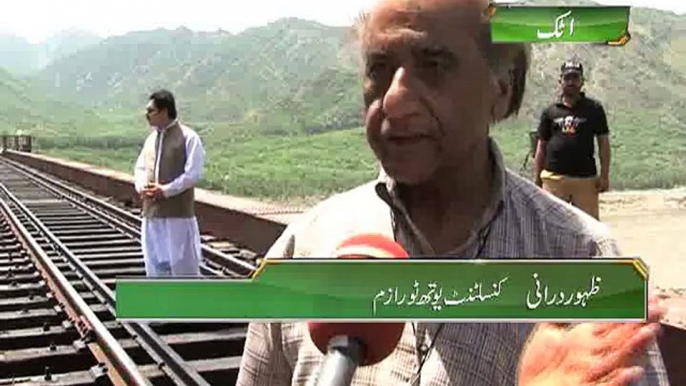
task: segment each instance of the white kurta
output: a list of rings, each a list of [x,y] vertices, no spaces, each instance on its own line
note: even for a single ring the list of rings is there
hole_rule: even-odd
[[[142,219],[141,240],[147,277],[166,276],[200,276],[199,265],[201,259],[201,243],[198,224],[196,217],[186,218],[147,218]],[[172,197],[195,185],[202,176],[205,159],[205,152],[201,141],[197,133],[182,125],[181,127],[185,140],[187,158],[183,174],[169,183],[161,186],[163,193],[165,197]],[[145,167],[145,157],[142,151],[136,162],[134,174],[136,192],[140,193],[147,183],[147,175]],[[161,145],[166,128],[162,129],[156,128],[148,139],[155,143],[156,136],[162,136],[159,141]],[[161,146],[156,149],[158,163],[154,167],[155,180],[158,181]]]

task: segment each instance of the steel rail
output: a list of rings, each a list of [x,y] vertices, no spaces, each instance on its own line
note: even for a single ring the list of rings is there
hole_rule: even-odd
[[[176,379],[180,380],[184,385],[205,386],[211,386],[208,382],[178,354],[158,335],[147,325],[140,323],[121,323],[124,327],[142,340],[162,361],[171,371]],[[52,245],[57,247],[65,258],[104,299],[107,305],[111,307],[112,313],[116,315],[114,311],[116,303],[115,294],[79,259],[36,217],[34,213],[25,206],[4,184],[0,184],[0,191],[4,193],[43,234]]]
[[[79,191],[43,173],[29,169],[29,168],[13,160],[5,159],[3,161],[11,165],[34,182],[48,189],[54,193],[64,197],[72,202],[84,205],[89,208],[86,203],[90,203],[129,221],[140,226],[142,223],[142,218],[100,199]],[[207,246],[203,244],[201,248],[204,253],[205,257],[223,267],[231,265],[240,267],[244,272],[238,273],[248,277],[253,273],[256,267],[239,259]],[[77,197],[85,202],[75,199],[52,187],[48,184],[51,184]],[[140,238],[140,231],[135,228],[130,230]]]
[[[18,235],[27,246],[32,254],[59,289],[72,308],[76,311],[87,324],[93,332],[98,343],[108,359],[113,365],[127,385],[144,386],[152,385],[138,370],[135,363],[91,309],[35,239],[17,217],[4,199],[0,196],[0,207],[11,226],[17,230]],[[5,193],[9,193],[4,184],[0,183],[0,187]],[[16,204],[16,197],[7,195]]]
[[[30,181],[59,197],[64,199],[81,209],[93,215],[104,222],[114,227],[127,232],[131,238],[135,239],[140,242],[141,240],[140,230],[135,228],[131,223],[118,218],[119,213],[114,214],[105,212],[100,208],[89,205],[83,202],[90,198],[86,194],[76,191],[69,187],[65,187],[73,190],[73,194],[79,198],[72,197],[49,185],[54,181],[46,182],[40,180],[44,177],[37,178],[28,171],[16,170],[25,176]],[[201,264],[201,269],[204,274],[218,276],[222,273],[214,269]],[[111,207],[121,211],[121,213],[130,214],[120,209],[115,206]],[[56,184],[60,182],[54,182]],[[82,198],[82,200],[77,199]]]

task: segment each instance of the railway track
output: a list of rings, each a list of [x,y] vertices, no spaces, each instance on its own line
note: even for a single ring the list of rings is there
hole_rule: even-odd
[[[120,276],[144,276],[144,270],[139,233],[140,219],[131,212],[79,191],[61,182],[4,159],[0,163],[0,205],[2,212],[0,258],[0,352],[0,384],[28,385],[57,379],[63,385],[109,384],[197,385],[234,384],[245,339],[246,325],[242,323],[166,323],[150,325],[139,323],[122,323],[115,320],[115,277]],[[229,245],[223,252],[204,245],[202,271],[206,276],[245,277],[254,270],[254,255]]]
[[[61,193],[71,197],[82,203],[99,208],[103,209],[129,221],[136,227],[140,227],[140,219],[141,209],[130,202],[120,202],[114,201],[109,197],[102,197],[90,191],[84,190],[70,185],[50,175],[31,168],[8,158],[0,158],[0,168],[4,167],[2,163],[37,179],[61,190]],[[232,241],[201,234],[201,238],[203,245],[205,255],[210,257],[214,256],[217,252],[230,255],[245,261],[254,266],[258,265],[257,262],[258,256],[253,252],[235,245]],[[220,266],[232,266],[234,262],[224,262],[220,260]],[[232,272],[227,272],[230,276]]]

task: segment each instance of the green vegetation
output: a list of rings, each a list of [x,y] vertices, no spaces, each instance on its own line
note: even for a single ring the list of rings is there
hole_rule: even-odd
[[[260,137],[237,142],[215,143],[206,140],[205,144],[209,159],[202,187],[228,192],[237,195],[259,197],[275,201],[311,203],[317,199],[366,181],[375,176],[376,170],[373,155],[366,145],[362,129],[348,129],[316,135],[284,137]],[[139,149],[129,148],[113,150],[95,150],[91,147],[51,149],[48,153],[52,155],[95,164],[131,173]]]
[[[184,29],[135,32],[93,43],[68,56],[59,57],[33,77],[21,79],[0,71],[0,133],[19,129],[36,135],[39,151],[131,172],[138,150],[148,132],[141,112],[148,93],[159,86],[176,92],[182,119],[201,134],[210,157],[203,186],[233,194],[277,200],[314,200],[374,178],[377,169],[362,132],[361,91],[358,54],[348,29],[324,26],[313,22],[289,18],[233,35],[223,32],[201,33]],[[525,103],[519,117],[493,130],[510,166],[519,170],[528,150],[527,132],[535,127],[540,110],[557,94],[557,71],[562,61],[576,56],[587,67],[587,93],[604,104],[612,127],[612,189],[668,188],[686,183],[686,59],[686,17],[649,9],[632,9],[631,42],[623,48],[576,44],[535,44]],[[560,4],[556,1],[535,0],[534,4]]]

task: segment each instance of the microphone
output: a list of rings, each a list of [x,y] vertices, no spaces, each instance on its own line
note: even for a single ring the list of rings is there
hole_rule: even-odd
[[[319,323],[311,322],[308,326],[311,339],[320,352],[327,354],[321,366],[316,386],[349,386],[357,367],[372,365],[381,361],[392,353],[400,340],[406,323]],[[399,244],[385,236],[374,234],[363,234],[348,238],[337,247],[335,254],[336,258],[409,258],[408,254]]]

